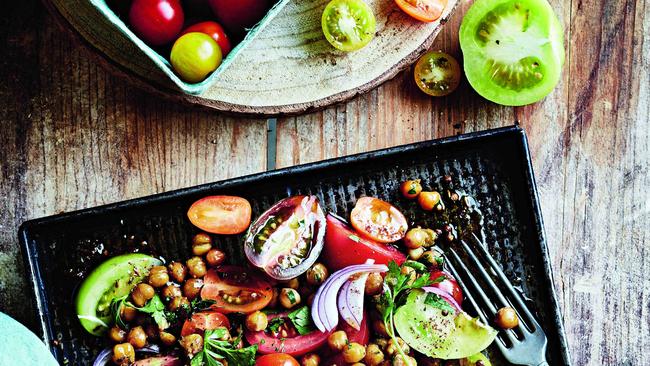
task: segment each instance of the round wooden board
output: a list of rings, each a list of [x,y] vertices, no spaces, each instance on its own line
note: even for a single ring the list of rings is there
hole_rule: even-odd
[[[323,37],[321,27],[321,14],[329,0],[290,0],[282,10],[246,47],[209,89],[199,96],[191,96],[178,91],[161,71],[129,40],[111,29],[104,17],[94,10],[87,0],[44,0],[47,6],[91,46],[104,56],[106,63],[141,86],[166,96],[226,112],[262,115],[296,114],[341,102],[372,89],[391,78],[411,64],[430,47],[436,36],[460,0],[449,0],[443,16],[434,23],[419,23],[401,11],[392,0],[366,0],[372,8],[377,19],[376,38],[362,50],[349,53],[337,51]]]

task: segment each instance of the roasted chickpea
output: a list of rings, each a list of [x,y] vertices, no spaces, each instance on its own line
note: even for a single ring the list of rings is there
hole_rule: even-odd
[[[408,279],[408,284],[414,283],[412,282],[417,278],[417,274],[415,270],[415,269],[409,266],[403,266],[401,270],[401,273],[404,275],[408,276],[409,280]]]
[[[342,356],[347,363],[354,363],[359,362],[365,357],[366,353],[366,349],[360,344],[355,342],[352,342],[345,346],[342,352]]]
[[[360,362],[357,362],[349,365],[353,366],[366,366],[365,364]]]
[[[210,266],[218,266],[222,264],[225,260],[225,253],[222,251],[218,249],[213,248],[208,251],[206,255],[206,260]]]
[[[176,336],[175,336],[171,333],[163,331],[159,331],[158,337],[163,344],[163,345],[168,346],[172,346],[176,341]]]
[[[169,301],[173,298],[182,296],[182,293],[181,289],[178,285],[174,284],[170,284],[166,286],[165,286],[162,291],[163,298],[167,301]]]
[[[212,238],[206,233],[201,232],[195,235],[192,240],[192,250],[193,254],[197,256],[201,256],[207,253],[212,247]]]
[[[384,355],[383,353],[377,344],[370,343],[366,348],[366,354],[364,358],[364,362],[369,366],[376,366],[380,364],[384,359]]]
[[[348,339],[347,334],[343,331],[337,331],[333,333],[328,337],[328,344],[331,349],[338,352],[342,351],[347,344],[348,343]]]
[[[421,248],[419,247],[425,246],[430,239],[429,235],[424,229],[417,227],[418,228],[413,228],[408,231],[405,236],[403,240],[406,247],[410,249]]]
[[[158,326],[153,323],[149,323],[144,326],[144,328],[145,334],[150,341],[153,340],[157,340],[160,330]]]
[[[365,286],[365,295],[376,295],[382,292],[383,288],[383,280],[382,276],[378,273],[373,272],[368,275]]]
[[[300,283],[298,279],[299,278],[294,278],[284,282],[284,286],[288,288],[290,288],[296,290],[300,287]]]
[[[141,307],[145,305],[147,301],[151,299],[155,294],[155,290],[151,285],[143,283],[139,283],[134,289],[131,294],[131,298],[133,302],[137,307]]]
[[[391,357],[396,355],[399,354],[398,348],[397,348],[399,344],[399,346],[406,355],[410,352],[410,348],[409,347],[400,337],[396,337],[397,342],[396,343],[394,339],[389,339],[386,346],[385,350],[386,354],[390,356]]]
[[[128,323],[133,321],[136,317],[138,313],[138,311],[134,308],[130,306],[126,305],[121,308],[120,313],[121,318],[124,322]]]
[[[188,300],[193,300],[199,295],[204,284],[203,280],[199,278],[189,279],[183,284],[183,292],[184,296],[188,298]]]
[[[186,297],[180,296],[182,297],[176,297],[172,298],[168,305],[168,309],[172,311],[175,311],[183,307],[189,307],[190,305],[189,301],[188,301],[187,297]]]
[[[188,259],[186,263],[189,273],[192,277],[197,278],[203,277],[207,271],[206,265],[201,257],[193,257]]]
[[[377,344],[380,349],[385,350],[386,347],[388,343],[388,339],[384,338],[379,338],[375,339],[375,341],[376,345]]]
[[[279,300],[282,306],[288,309],[292,308],[301,302],[301,298],[299,293],[295,289],[289,288],[283,288],[280,293]]]
[[[421,180],[417,179],[418,180],[408,180],[402,183],[400,187],[400,190],[403,196],[408,199],[415,199],[420,193],[422,191]]]
[[[323,283],[328,276],[328,270],[323,264],[319,263],[315,263],[306,273],[306,278],[307,282],[311,285],[319,285]]]
[[[203,346],[203,337],[198,334],[191,334],[182,338],[179,342],[181,346],[186,352],[190,359],[197,353],[202,350]]]
[[[425,251],[424,252],[424,248],[420,247],[419,248],[411,249],[410,248],[407,252],[409,258],[415,260],[419,260],[422,256]]]
[[[444,262],[444,259],[442,255],[438,250],[434,249],[427,251],[423,253],[420,259],[421,261],[430,266],[439,267],[441,267]]]
[[[122,329],[116,326],[113,326],[109,331],[109,337],[113,342],[118,343],[122,343],[125,341],[127,333]]]
[[[247,329],[251,331],[256,332],[264,330],[268,325],[268,318],[266,314],[260,311],[255,311],[247,316],[245,323]]]
[[[373,321],[372,326],[374,331],[379,335],[383,337],[388,337],[387,331],[385,325],[385,323],[381,320],[378,319]],[[379,340],[377,340],[378,345],[379,344]]]
[[[142,348],[146,345],[147,341],[147,337],[144,330],[141,326],[137,326],[132,328],[129,332],[127,337],[128,341],[133,347],[137,349]]]
[[[320,356],[314,353],[309,353],[304,356],[303,357],[301,361],[301,366],[319,366],[320,362]]]
[[[184,281],[187,274],[187,267],[183,264],[179,262],[171,262],[168,266],[171,276],[176,282],[181,283]]]
[[[112,359],[115,364],[121,366],[127,366],[135,362],[135,351],[133,347],[130,343],[121,343],[123,344],[118,344],[113,347],[113,352]]]
[[[415,366],[417,365],[417,361],[413,357],[409,356],[403,357],[402,355],[398,354],[393,358],[392,365],[393,366]]]
[[[495,318],[495,322],[497,326],[503,329],[511,329],[515,327],[519,324],[519,320],[516,312],[513,308],[509,307],[504,307],[499,309],[497,313]]]
[[[436,207],[442,204],[441,197],[439,193],[435,191],[431,192],[423,191],[418,195],[418,203],[423,210],[427,211],[431,211],[435,208],[438,210]]]
[[[169,277],[167,269],[165,266],[155,266],[151,268],[148,278],[148,283],[155,288],[159,288],[165,286],[169,281]]]

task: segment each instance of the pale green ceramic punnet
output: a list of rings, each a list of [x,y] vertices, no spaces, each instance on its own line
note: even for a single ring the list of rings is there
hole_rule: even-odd
[[[212,85],[219,75],[227,69],[240,52],[280,11],[289,0],[278,0],[261,21],[249,30],[245,37],[223,60],[220,66],[202,82],[196,83],[187,83],[180,79],[174,72],[170,63],[167,58],[157,52],[149,46],[137,36],[133,32],[123,20],[119,18],[107,4],[105,0],[89,0],[91,4],[115,26],[116,30],[122,33],[148,56],[160,70],[162,70],[177,87],[182,91],[188,94],[196,95],[200,94]]]

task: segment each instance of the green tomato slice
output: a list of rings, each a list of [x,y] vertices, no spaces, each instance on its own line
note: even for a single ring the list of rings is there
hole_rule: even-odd
[[[439,306],[431,306],[425,301],[427,294],[420,290],[414,290],[409,296],[406,303],[397,310],[394,316],[395,327],[401,338],[412,348],[430,357],[444,359],[459,359],[469,357],[479,353],[490,345],[497,335],[497,331],[490,327],[481,323],[478,319],[474,319],[464,312],[454,313]]]
[[[549,3],[545,0],[476,0],[463,19],[459,33],[460,43],[464,59],[464,70],[468,80],[474,89],[483,97],[498,104],[517,106],[529,104],[539,101],[552,91],[559,81],[564,60],[563,30],[558,19]]]
[[[109,259],[101,264],[87,276],[79,289],[75,300],[77,315],[83,327],[90,333],[97,336],[101,335],[108,329],[111,322],[111,311],[110,307],[112,299],[128,295],[135,286],[147,277],[151,268],[162,263],[159,259],[143,254],[126,254]]]
[[[376,26],[376,21],[371,8],[362,0],[332,0],[326,7],[322,16],[322,29],[325,36],[329,43],[336,48],[343,51],[354,51],[362,48],[368,44],[374,37]]]
[[[482,366],[490,366],[492,365],[488,358],[488,357],[481,353],[477,353],[460,361],[460,366],[476,366],[479,362],[480,361]]]

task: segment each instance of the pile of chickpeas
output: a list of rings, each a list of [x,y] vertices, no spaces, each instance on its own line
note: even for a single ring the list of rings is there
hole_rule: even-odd
[[[189,259],[184,263],[175,261],[166,266],[155,266],[151,268],[146,281],[135,286],[130,295],[130,302],[137,307],[142,307],[158,293],[169,311],[175,312],[183,308],[189,309],[190,301],[198,297],[203,286],[203,278],[207,272],[207,266],[213,267],[221,265],[225,259],[225,253],[213,247],[212,237],[205,233],[199,233],[193,237],[192,244],[193,257]],[[115,325],[108,332],[109,339],[115,344],[113,348],[113,361],[116,365],[123,366],[129,365],[135,361],[135,350],[145,347],[150,341],[159,341],[162,345],[171,346],[177,342],[177,337],[164,329],[160,329],[146,314],[142,314],[136,309],[126,304],[121,309],[120,317],[127,326],[127,330]],[[190,354],[196,353],[197,343],[196,337],[190,337],[179,342]],[[198,336],[201,343],[198,349],[202,348],[202,338]]]

